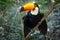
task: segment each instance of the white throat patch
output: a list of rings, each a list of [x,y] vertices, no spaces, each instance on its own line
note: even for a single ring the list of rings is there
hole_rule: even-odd
[[[35,8],[35,9],[31,11],[32,16],[33,15],[37,15],[38,13],[38,7]]]

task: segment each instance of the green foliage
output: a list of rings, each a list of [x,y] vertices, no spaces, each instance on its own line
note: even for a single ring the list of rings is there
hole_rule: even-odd
[[[23,5],[25,3],[34,1],[34,0],[18,0],[18,1],[17,0],[0,0],[0,27],[3,27],[5,29],[3,31],[2,34],[5,34],[3,36],[0,36],[0,40],[4,39],[3,40],[22,40],[23,36],[22,30],[23,30],[23,24],[22,23],[21,20],[24,15],[26,15],[26,12],[23,12],[23,14],[21,14],[19,12],[17,12],[17,8],[18,8],[18,6],[20,6]],[[35,2],[39,5],[40,9],[41,12],[44,13],[49,10],[48,9],[51,3],[51,1],[50,0],[35,0]],[[39,34],[36,34],[34,35],[30,39],[33,40],[34,37],[34,39],[37,38],[39,36]],[[60,1],[58,0],[55,1],[56,3],[60,3]],[[48,20],[49,18],[47,19],[49,23],[50,20]],[[9,29],[9,32],[6,30]],[[12,36],[12,39],[11,39]],[[55,9],[57,9],[55,8]],[[58,24],[60,24],[58,23]],[[5,25],[7,25],[5,26]],[[7,26],[9,26],[7,27]],[[10,29],[9,28],[10,28]]]
[[[10,7],[16,3],[12,0],[0,0],[0,11],[6,9],[6,6],[8,9],[8,5]]]
[[[55,1],[57,4],[60,3],[60,0],[55,0]]]

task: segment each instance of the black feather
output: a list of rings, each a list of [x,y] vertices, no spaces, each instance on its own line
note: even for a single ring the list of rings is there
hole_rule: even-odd
[[[30,11],[27,13],[28,14],[23,17],[24,23],[24,34],[26,38],[27,35],[30,31],[30,29],[34,28],[42,18],[42,17],[45,15],[39,12],[38,11],[38,15],[31,15],[31,12]],[[47,24],[45,19],[40,26],[39,24],[38,30],[39,29],[44,36],[47,32]]]

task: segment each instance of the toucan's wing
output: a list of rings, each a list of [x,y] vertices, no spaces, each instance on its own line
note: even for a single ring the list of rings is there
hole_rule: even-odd
[[[41,24],[41,25],[39,25],[38,29],[41,31],[41,33],[45,35],[47,33],[47,23],[45,19]],[[44,16],[44,14],[41,14],[42,17]],[[42,18],[41,18],[42,19]]]
[[[24,23],[23,21],[24,24],[24,27],[29,27],[29,14],[28,14],[24,16],[23,19]],[[28,13],[29,13],[29,12],[28,11]]]
[[[24,36],[25,38],[30,31],[29,26],[29,19],[27,15],[23,17],[24,23],[23,21],[24,27]]]
[[[28,23],[27,25],[29,18],[26,16],[23,17],[24,25],[28,26]]]

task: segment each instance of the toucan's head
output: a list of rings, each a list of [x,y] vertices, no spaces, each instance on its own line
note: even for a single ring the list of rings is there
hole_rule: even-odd
[[[30,10],[30,11],[36,9],[34,8],[38,7],[37,3],[29,3],[25,4],[21,7],[20,12],[21,12],[25,11]]]
[[[26,4],[25,4],[21,7],[20,12],[27,11],[31,11],[31,13],[36,15],[37,14],[39,10],[39,5],[38,7],[37,3],[28,3]]]

